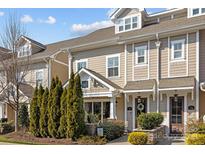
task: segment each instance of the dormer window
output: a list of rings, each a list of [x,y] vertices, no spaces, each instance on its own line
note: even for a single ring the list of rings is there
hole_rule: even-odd
[[[26,44],[21,47],[20,48],[18,52],[18,57],[22,57],[29,56],[31,55],[31,51],[28,44]]]
[[[203,15],[205,14],[205,8],[190,8],[189,11],[189,15],[188,13],[189,16],[187,17],[193,17]]]
[[[131,16],[123,18],[118,19],[116,23],[116,31],[117,33],[121,32],[128,31],[141,28],[140,25],[140,18],[139,16],[141,15],[134,15],[136,16]]]

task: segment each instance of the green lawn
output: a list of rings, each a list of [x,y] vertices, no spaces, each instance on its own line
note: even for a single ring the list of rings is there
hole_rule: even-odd
[[[22,141],[16,141],[8,138],[2,135],[0,135],[0,142],[12,143],[17,144],[21,144],[34,145],[36,144],[37,146],[37,143],[30,142]]]

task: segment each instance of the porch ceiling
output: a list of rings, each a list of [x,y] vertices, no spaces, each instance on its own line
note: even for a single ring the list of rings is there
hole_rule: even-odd
[[[144,80],[136,81],[128,81],[124,88],[124,91],[128,91],[135,90],[133,91],[137,90],[136,91],[140,90],[138,91],[143,90],[141,91],[146,90],[153,90],[153,88],[156,82],[156,80],[152,79],[148,80]]]
[[[194,88],[195,86],[195,77],[191,76],[187,77],[181,77],[173,78],[161,79],[159,82],[159,89],[168,89],[168,88],[172,89],[177,88],[175,89],[180,88]]]

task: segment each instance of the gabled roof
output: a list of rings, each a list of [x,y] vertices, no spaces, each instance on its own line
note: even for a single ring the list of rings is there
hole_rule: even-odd
[[[149,80],[132,81],[128,81],[124,88],[124,91],[139,90],[148,90],[152,91],[154,86],[155,86],[156,82],[156,80],[154,79],[151,79]]]
[[[42,49],[46,49],[46,46],[41,43],[38,42],[26,36],[23,35],[20,37],[24,38],[24,39],[29,41],[33,44],[41,48]]]

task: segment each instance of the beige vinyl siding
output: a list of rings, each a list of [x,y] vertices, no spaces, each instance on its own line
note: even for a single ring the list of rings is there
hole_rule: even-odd
[[[200,91],[200,97],[199,102],[200,100],[199,107],[199,112],[200,120],[205,114],[205,92]]]
[[[163,124],[167,125],[166,124],[167,120],[168,120],[167,113],[168,112],[170,111],[167,111],[167,95],[163,94],[162,95],[162,100],[160,102],[160,113],[164,116],[164,120]]]
[[[200,39],[199,46],[200,46],[199,61],[200,59],[199,64],[199,69],[200,81],[205,81],[205,30],[201,30],[199,35]]]
[[[188,44],[189,52],[189,57],[188,62],[189,60],[188,64],[189,68],[189,76],[195,76],[196,74],[196,33],[190,33],[189,36],[189,46]]]
[[[85,89],[83,89],[83,92],[87,93],[91,93],[104,92],[109,92],[109,89],[106,87],[100,87],[102,86],[95,87],[93,83],[93,80],[90,80],[89,85],[90,83],[90,87]]]
[[[186,76],[187,69],[186,68],[186,49],[187,51],[186,44],[186,35],[182,35],[178,36],[172,37],[170,39],[170,51],[169,56],[170,54],[169,58],[170,62],[170,77]],[[174,62],[171,61],[171,57],[172,51],[171,46],[171,42],[177,40],[181,40],[183,39],[185,40],[184,49],[185,47],[184,56],[184,60],[180,61]]]
[[[157,110],[157,105],[156,98],[154,102],[153,97],[149,96],[150,97],[149,101],[150,99],[149,108],[150,112],[156,112]]]
[[[189,93],[187,95],[187,106],[195,106],[195,110],[189,110],[187,109],[188,114],[187,115],[187,121],[191,121],[189,120],[193,119],[191,120],[196,119],[196,104],[195,100],[192,100],[192,96],[191,95],[193,94]]]
[[[161,78],[167,78],[168,76],[168,38],[165,38],[160,40],[161,42],[160,50],[161,54],[161,64],[160,66]]]
[[[116,110],[117,114],[117,119],[120,120],[124,120],[124,95],[120,96],[122,97],[117,97],[116,100],[117,101],[116,108],[117,112]]]
[[[118,18],[122,18],[127,16],[132,15],[137,13],[136,10],[134,10],[129,8],[125,10]]]
[[[149,58],[150,56],[149,60],[150,59],[149,69],[150,75],[150,79],[156,79],[157,77],[157,51],[155,43],[157,41],[153,40],[155,41],[150,41],[150,53]]]
[[[68,80],[68,66],[66,66],[57,62],[53,61],[51,63],[51,79],[56,77],[57,75],[63,84]],[[56,56],[56,60],[60,61],[68,65],[68,53],[60,52],[62,53],[60,53]]]
[[[25,77],[25,81],[33,87],[36,87],[36,71],[41,70],[43,70],[43,85],[44,87],[48,86],[48,67],[46,63],[42,62],[40,63],[36,63],[32,64],[27,73]]]
[[[124,45],[117,45],[115,46],[111,46],[97,49],[89,50],[90,51],[73,52],[73,68],[75,73],[76,71],[76,60],[85,59],[89,60],[88,61],[88,69],[90,69],[106,77],[106,56],[114,55],[115,54],[119,54],[120,56],[120,61],[119,59],[120,64],[119,73],[119,77],[115,77],[109,78],[108,79],[122,87],[124,86],[124,67],[125,69],[124,63],[125,59],[124,58]]]
[[[132,81],[133,80],[132,76],[133,78],[133,64],[134,64],[133,60],[132,56],[133,58],[133,46],[134,45],[131,44],[127,45],[127,81]]]

